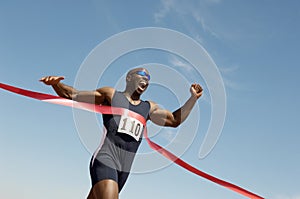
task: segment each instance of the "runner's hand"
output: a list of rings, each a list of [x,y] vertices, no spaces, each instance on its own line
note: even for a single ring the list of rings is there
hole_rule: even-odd
[[[203,88],[198,84],[195,83],[191,85],[190,89],[191,95],[197,98],[197,99],[201,97],[203,93]]]
[[[60,81],[64,79],[64,77],[62,76],[44,76],[46,77],[42,77],[39,81],[40,81],[47,85],[55,85],[59,83]]]

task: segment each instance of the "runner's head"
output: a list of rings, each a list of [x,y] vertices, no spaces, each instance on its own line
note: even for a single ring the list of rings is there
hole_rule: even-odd
[[[137,92],[138,94],[142,94],[147,88],[149,84],[150,77],[149,72],[147,69],[143,68],[133,68],[135,69],[131,69],[127,74],[126,79],[126,88],[127,90],[131,90],[133,92]]]

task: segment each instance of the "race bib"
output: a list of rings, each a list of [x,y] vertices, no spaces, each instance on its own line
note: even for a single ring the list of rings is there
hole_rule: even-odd
[[[118,128],[118,132],[127,134],[131,136],[137,140],[138,142],[140,138],[141,138],[143,130],[143,124],[138,120],[134,118],[127,116],[122,115],[120,121]]]

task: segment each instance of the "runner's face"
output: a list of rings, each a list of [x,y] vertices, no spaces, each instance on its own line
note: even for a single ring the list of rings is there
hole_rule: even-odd
[[[146,90],[149,84],[150,77],[149,72],[145,69],[137,69],[131,72],[131,80],[134,87],[134,90],[141,94]]]

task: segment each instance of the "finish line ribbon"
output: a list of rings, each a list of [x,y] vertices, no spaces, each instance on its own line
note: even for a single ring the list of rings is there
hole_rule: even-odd
[[[4,89],[11,92],[39,100],[50,103],[62,105],[84,110],[103,114],[107,114],[124,115],[125,113],[134,118],[138,120],[146,126],[146,121],[144,117],[132,111],[122,108],[107,106],[96,105],[82,102],[78,102],[60,97],[42,93],[36,92],[15,87],[6,84],[0,83],[0,88]],[[202,171],[196,168],[185,162],[175,155],[149,139],[147,131],[145,127],[144,136],[147,142],[152,149],[160,153],[165,157],[178,165],[191,172],[195,174],[211,181],[222,186],[240,194],[252,199],[264,199],[264,198],[249,191],[245,189],[233,184],[217,178]]]

